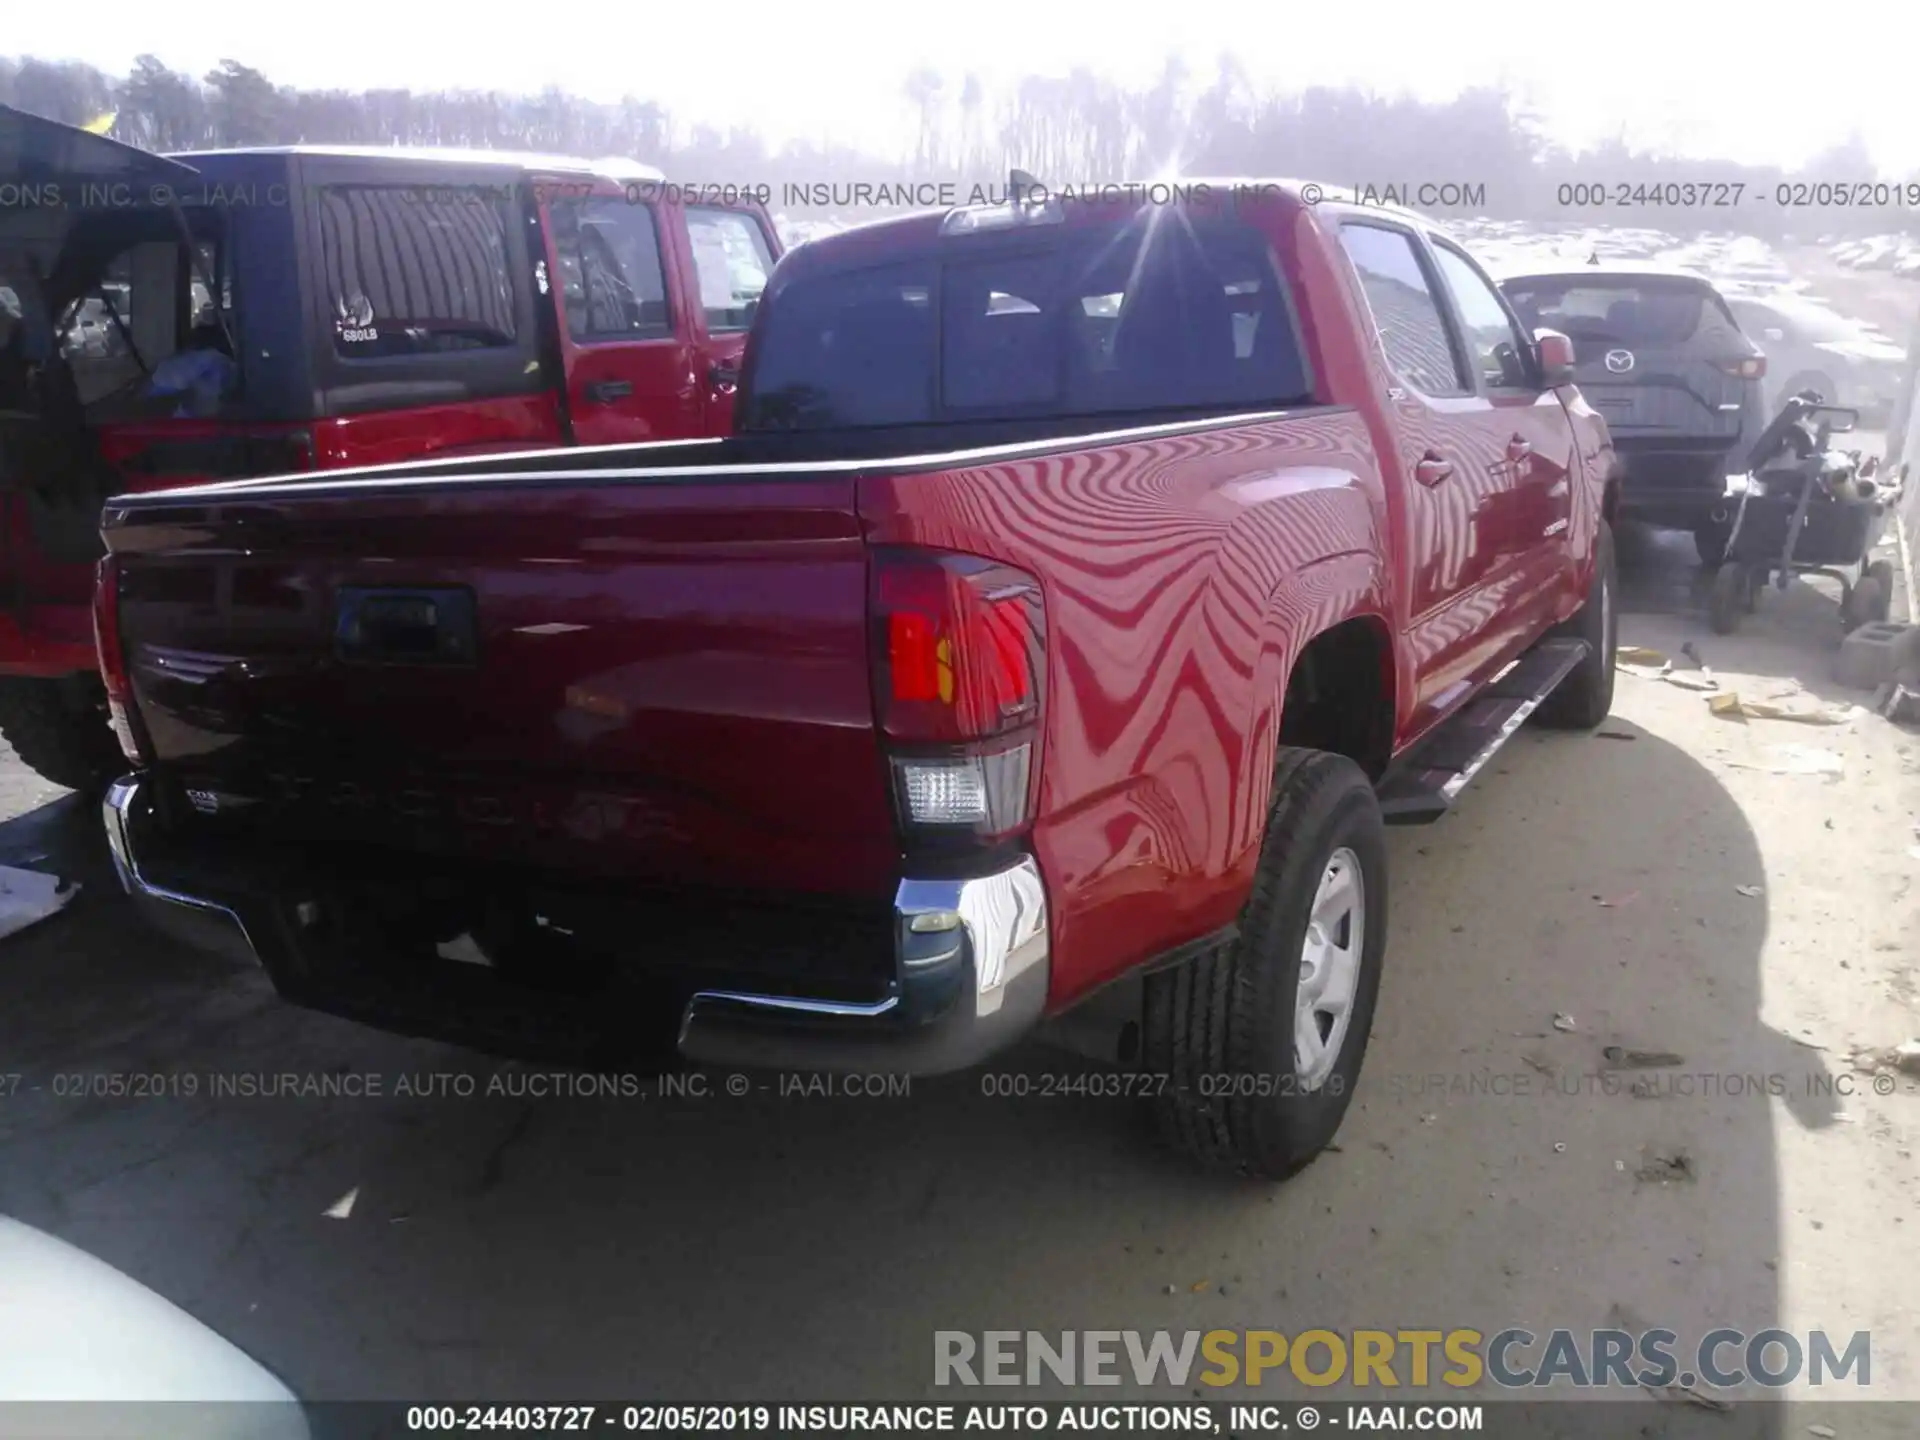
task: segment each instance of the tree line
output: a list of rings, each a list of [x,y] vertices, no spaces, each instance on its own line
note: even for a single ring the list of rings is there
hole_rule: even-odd
[[[1875,179],[1872,159],[1858,136],[1797,171],[1648,153],[1617,139],[1577,154],[1550,142],[1535,116],[1500,89],[1472,88],[1444,102],[1375,95],[1353,88],[1322,87],[1281,94],[1260,91],[1230,56],[1205,78],[1173,59],[1151,85],[1131,89],[1084,69],[1063,77],[1031,77],[991,95],[975,76],[954,82],[925,67],[904,76],[899,97],[915,120],[909,143],[893,156],[799,142],[773,148],[751,128],[681,123],[658,103],[634,97],[599,104],[551,87],[533,95],[463,90],[314,90],[278,85],[256,68],[228,59],[201,78],[178,72],[145,54],[121,77],[82,63],[0,58],[0,103],[79,125],[112,113],[114,137],[157,151],[290,143],[405,144],[533,150],[598,157],[620,155],[660,165],[675,180],[774,187],[797,179],[831,194],[852,184],[1002,184],[1016,165],[1051,186],[1080,187],[1166,175],[1298,176],[1379,189],[1458,186],[1459,204],[1444,189],[1419,202],[1422,209],[1524,221],[1644,225],[1669,231],[1726,230],[1800,239],[1917,228],[1915,208],[1902,204],[1796,207],[1775,199],[1783,183]],[[813,219],[834,206],[797,205],[795,215]]]

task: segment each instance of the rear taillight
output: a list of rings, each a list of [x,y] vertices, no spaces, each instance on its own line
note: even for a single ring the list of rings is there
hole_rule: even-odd
[[[1764,355],[1755,355],[1735,358],[1716,362],[1725,373],[1744,379],[1752,379],[1763,378],[1766,373],[1766,361]]]
[[[873,665],[878,720],[888,748],[900,821],[910,833],[1002,838],[1032,819],[1038,726],[1044,698],[1045,654],[1044,607],[1037,579],[1023,571],[976,557],[922,550],[876,550],[872,575]]]
[[[108,701],[111,726],[127,758],[136,765],[145,761],[134,732],[131,717],[133,704],[132,689],[125,663],[119,625],[119,562],[116,556],[108,555],[98,563],[93,603],[93,614],[98,662]]]

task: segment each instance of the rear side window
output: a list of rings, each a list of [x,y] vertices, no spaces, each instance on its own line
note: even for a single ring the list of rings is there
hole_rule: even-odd
[[[552,201],[550,209],[563,308],[570,337],[580,343],[659,338],[672,334],[665,279],[652,207],[628,203],[624,198],[594,197]]]
[[[506,210],[499,196],[485,191],[436,188],[430,193],[401,187],[337,186],[322,189],[317,196],[322,281],[331,315],[336,353],[347,358],[369,358],[511,347],[516,341]]]
[[[938,268],[928,260],[823,277],[787,287],[768,314],[752,379],[750,412],[745,429],[781,430],[909,424],[935,419],[934,374],[935,325],[931,306]]]
[[[1432,290],[1410,233],[1374,225],[1350,224],[1341,226],[1340,239],[1359,277],[1391,369],[1421,394],[1439,396],[1466,393],[1474,386],[1463,372],[1451,344],[1440,306]]]
[[[1695,339],[1704,331],[1737,328],[1725,307],[1707,286],[1684,279],[1639,278],[1515,279],[1502,286],[1527,326],[1560,331],[1574,340],[1607,345],[1681,345]]]
[[[1312,393],[1281,278],[1260,232],[1247,227],[1187,218],[1163,209],[1123,226],[1079,227],[950,244],[943,253],[892,266],[806,278],[782,290],[756,348],[747,429],[909,424],[943,420],[1077,417],[1161,409],[1254,409],[1298,402]]]

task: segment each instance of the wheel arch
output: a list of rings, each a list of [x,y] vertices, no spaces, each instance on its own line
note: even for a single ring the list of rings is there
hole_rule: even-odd
[[[1396,680],[1391,630],[1378,614],[1356,614],[1317,632],[1302,643],[1289,666],[1282,692],[1275,744],[1345,755],[1377,781],[1391,759],[1396,723]]]
[[[1242,802],[1231,826],[1231,851],[1249,866],[1265,830],[1277,753],[1304,733],[1324,733],[1325,710],[1311,711],[1307,677],[1322,687],[1331,674],[1344,684],[1341,694],[1354,695],[1353,667],[1360,665],[1368,681],[1364,721],[1357,730],[1335,732],[1335,753],[1348,754],[1375,778],[1390,757],[1398,723],[1402,662],[1387,600],[1383,554],[1355,550],[1329,556],[1291,572],[1274,588],[1263,611],[1262,640],[1252,690],[1252,708],[1244,733]]]

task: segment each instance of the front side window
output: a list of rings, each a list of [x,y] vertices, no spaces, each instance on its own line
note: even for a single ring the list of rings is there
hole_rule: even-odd
[[[1444,244],[1435,244],[1434,251],[1443,280],[1454,299],[1463,324],[1473,364],[1489,388],[1526,388],[1531,386],[1531,372],[1527,360],[1530,347],[1526,338],[1518,331],[1494,288],[1463,255]]]
[[[742,332],[751,326],[752,316],[774,265],[769,247],[760,227],[749,214],[721,209],[688,208],[686,218],[708,333]]]
[[[665,278],[653,208],[608,196],[553,202],[550,210],[563,308],[570,337],[580,343],[662,338],[672,334]]]
[[[505,205],[491,192],[438,189],[428,192],[390,186],[332,186],[318,193],[320,263],[336,353],[346,358],[374,358],[512,347],[517,337]]]

